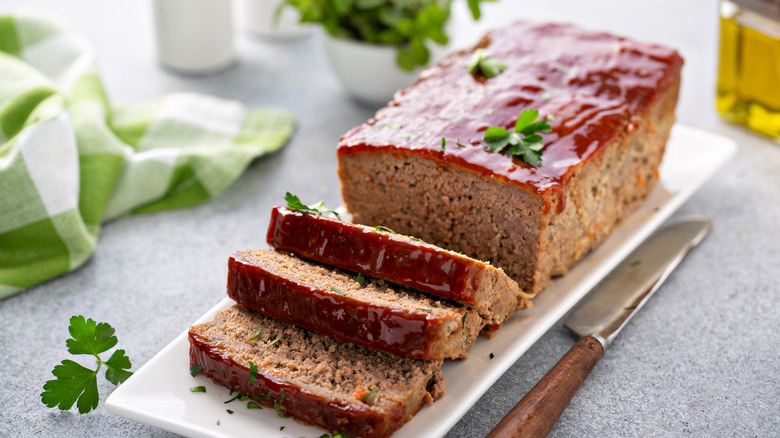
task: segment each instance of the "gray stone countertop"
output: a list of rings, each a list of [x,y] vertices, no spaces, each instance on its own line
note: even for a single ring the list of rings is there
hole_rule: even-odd
[[[259,106],[275,106],[295,112],[299,127],[289,144],[277,154],[257,160],[230,188],[209,203],[188,209],[123,218],[104,225],[96,253],[83,268],[0,302],[0,341],[4,356],[0,371],[0,436],[169,436],[168,432],[108,413],[102,405],[89,416],[49,409],[41,404],[39,395],[54,365],[67,356],[65,344],[69,316],[79,313],[113,325],[136,370],[223,297],[227,256],[236,249],[262,247],[270,209],[289,191],[338,206],[340,199],[334,146],[342,133],[369,118],[374,112],[351,101],[326,63],[319,34],[293,42],[271,42],[241,34],[237,39],[240,61],[232,70],[206,77],[180,76],[159,67],[154,53],[150,2],[133,0],[113,1],[4,0],[0,9],[36,6],[59,13],[84,32],[97,48],[103,80],[112,100],[141,100],[176,91],[196,91]],[[484,29],[520,18],[571,22],[676,47],[686,59],[678,116],[679,123],[734,138],[739,144],[738,154],[681,207],[674,217],[696,214],[712,216],[716,227],[621,334],[592,373],[552,431],[552,436],[780,436],[780,165],[780,146],[720,119],[713,108],[719,32],[716,0],[595,1],[555,0],[540,2],[506,0],[486,6],[486,15],[480,25],[457,28],[457,39],[474,42]],[[559,322],[513,365],[448,434],[449,438],[484,436],[576,341]],[[113,388],[104,380],[99,386],[103,401]]]

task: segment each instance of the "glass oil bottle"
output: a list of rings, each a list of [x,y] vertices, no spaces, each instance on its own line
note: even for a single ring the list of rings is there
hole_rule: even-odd
[[[717,110],[726,120],[745,125],[755,131],[768,136],[780,143],[780,0],[721,0],[720,5],[720,51],[716,103]]]

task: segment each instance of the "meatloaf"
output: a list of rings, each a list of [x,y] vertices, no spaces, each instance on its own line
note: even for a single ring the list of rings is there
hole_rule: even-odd
[[[443,395],[444,387],[440,361],[425,361],[398,357],[343,342],[260,315],[241,305],[234,306],[216,315],[213,321],[191,327],[189,333],[191,366],[201,366],[204,375],[219,384],[248,395],[262,405],[277,409],[280,415],[292,415],[296,420],[321,427],[332,433],[340,433],[367,438],[388,436],[416,414],[425,402],[429,404]]]
[[[341,340],[403,356],[420,359],[466,358],[470,347],[486,324],[477,312],[469,311],[465,306],[435,299],[405,288],[391,285],[380,279],[364,278],[359,282],[356,276],[346,271],[308,261],[288,253],[267,249],[238,251],[229,258],[227,293],[235,301],[263,314]]]
[[[520,22],[488,33],[472,50],[458,52],[424,71],[416,84],[396,93],[392,101],[368,121],[342,136],[338,150],[342,197],[355,222],[385,225],[397,231],[495,264],[516,280],[525,292],[537,294],[549,283],[551,276],[564,274],[584,255],[606,238],[621,219],[636,209],[658,178],[658,169],[673,122],[683,59],[672,49],[562,24],[532,24]],[[483,134],[492,125],[512,130],[522,111],[534,108],[549,121],[553,131],[543,135],[542,163],[534,166],[506,153],[491,153],[486,147]],[[477,48],[507,65],[506,70],[491,79],[468,71],[467,66]]]
[[[327,217],[275,206],[272,212],[267,238],[268,244],[279,250],[292,252],[312,260],[413,288],[467,305],[479,313],[488,325],[500,325],[518,308],[528,308],[531,304],[528,295],[523,293],[519,286],[500,269],[458,253],[428,244],[419,239],[394,233],[391,229],[354,224]]]

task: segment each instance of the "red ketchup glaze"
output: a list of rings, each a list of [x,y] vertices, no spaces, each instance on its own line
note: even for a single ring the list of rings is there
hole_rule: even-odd
[[[481,268],[479,264],[473,260],[423,243],[413,242],[396,235],[325,217],[299,212],[276,206],[272,212],[267,238],[268,244],[277,249],[295,253],[307,258],[344,269],[387,280],[471,305],[479,305],[475,294],[477,275]]]
[[[234,253],[229,259],[227,293],[233,300],[265,315],[338,339],[372,349],[376,349],[402,356],[420,359],[439,359],[431,349],[431,343],[448,317],[422,311],[409,311],[370,304],[332,290],[309,287],[283,277],[247,260],[238,253]]]
[[[486,49],[489,55],[506,63],[509,67],[496,77],[488,79],[471,75],[466,69],[473,51],[460,51],[424,71],[418,83],[397,93],[388,106],[378,111],[375,117],[344,135],[339,144],[338,155],[385,149],[424,156],[433,160],[447,162],[512,183],[542,195],[550,192],[559,196],[558,210],[562,212],[564,187],[575,170],[639,123],[663,92],[673,85],[679,76],[683,61],[675,50],[652,44],[638,42],[604,33],[588,31],[566,24],[533,24],[520,22],[488,33],[477,46]],[[484,132],[493,125],[512,130],[521,111],[532,108],[539,110],[540,117],[555,116],[550,122],[552,132],[544,135],[543,162],[539,165],[530,165],[515,157],[489,152],[485,147]],[[441,151],[441,138],[446,138],[445,152]]]
[[[260,368],[254,381],[250,383],[250,371],[248,367],[238,363],[220,349],[218,342],[214,344],[189,331],[190,351],[190,366],[203,366],[201,373],[216,383],[249,395],[256,401],[264,406],[273,408],[281,398],[281,391],[284,390],[284,400],[280,406],[280,411],[294,413],[297,420],[317,425],[331,431],[338,430],[353,436],[380,437],[388,436],[403,424],[404,407],[401,403],[390,412],[377,407],[364,406],[337,399],[329,399],[305,390],[298,386]]]

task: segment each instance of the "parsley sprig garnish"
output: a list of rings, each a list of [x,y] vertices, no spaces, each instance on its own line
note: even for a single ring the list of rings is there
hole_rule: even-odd
[[[537,121],[539,114],[538,110],[534,109],[530,109],[522,112],[515,125],[514,132],[510,132],[504,128],[498,127],[489,127],[485,133],[484,138],[489,150],[496,153],[500,152],[509,147],[506,152],[511,155],[519,156],[526,162],[533,165],[541,164],[542,158],[543,137],[537,133],[550,133],[551,129],[546,118]],[[522,139],[518,134],[519,134],[523,135]]]
[[[340,215],[335,211],[326,206],[323,201],[310,205],[303,204],[299,197],[286,191],[285,200],[287,203],[287,208],[294,210],[303,211],[323,215],[329,213],[333,214],[337,219],[341,220]]]
[[[473,55],[467,66],[468,71],[474,75],[484,76],[488,78],[492,78],[503,72],[507,67],[507,65],[498,59],[488,57],[488,52],[483,49],[477,49]]]
[[[105,378],[115,385],[122,383],[133,374],[129,370],[131,366],[130,360],[122,349],[115,350],[108,360],[104,361],[98,355],[107,351],[116,346],[117,341],[114,328],[106,323],[97,323],[91,319],[87,319],[83,316],[74,316],[70,318],[69,332],[72,338],[65,341],[70,354],[76,355],[85,354],[92,354],[97,359],[97,368],[93,371],[71,360],[63,360],[60,365],[55,366],[52,373],[57,379],[47,381],[43,387],[44,391],[41,395],[41,401],[49,408],[57,407],[62,410],[68,410],[76,403],[79,412],[83,414],[97,408],[99,399],[97,384],[97,375],[104,364],[106,368]]]

